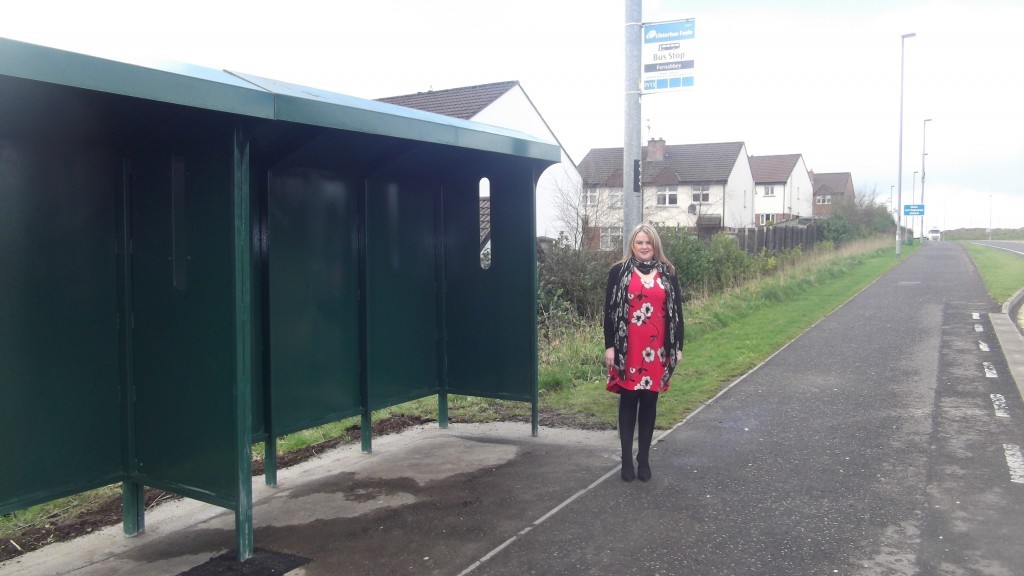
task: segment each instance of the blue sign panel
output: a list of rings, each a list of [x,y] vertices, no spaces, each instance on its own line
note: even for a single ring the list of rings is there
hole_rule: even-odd
[[[925,204],[908,204],[904,206],[904,215],[911,216],[919,216],[924,215],[925,209]]]
[[[642,66],[642,91],[646,93],[657,91],[692,88],[694,84],[694,65],[693,46],[695,34],[694,19],[643,25]]]

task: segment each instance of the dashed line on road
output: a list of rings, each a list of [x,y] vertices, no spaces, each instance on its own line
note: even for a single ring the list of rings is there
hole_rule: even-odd
[[[1010,474],[1011,482],[1020,483],[1024,483],[1024,456],[1022,456],[1020,447],[1013,444],[1003,444],[1004,452]]]
[[[979,340],[978,344],[980,351],[985,352],[989,352],[990,350],[989,345],[983,341]]]
[[[983,366],[986,378],[997,378],[998,374],[995,367],[993,363],[989,362],[983,362]]]
[[[990,394],[993,405],[995,416],[1009,418],[1010,415],[1007,409],[1006,399],[1000,394]]]

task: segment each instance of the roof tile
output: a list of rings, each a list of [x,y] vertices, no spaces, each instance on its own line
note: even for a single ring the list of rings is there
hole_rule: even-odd
[[[851,172],[840,172],[838,173],[814,173],[813,178],[813,194],[817,195],[822,194],[829,194],[842,195],[848,193],[853,194],[854,190]]]
[[[519,85],[519,81],[502,82],[456,88],[381,98],[377,101],[468,120],[475,116],[485,108],[514,87]]]
[[[749,157],[750,165],[753,178],[755,183],[778,183],[787,182],[791,176],[801,156],[800,154],[753,156]]]
[[[722,182],[727,181],[744,147],[744,142],[728,142],[722,143],[675,145],[665,146],[665,160],[645,160],[642,164],[643,180],[646,185],[665,181],[666,170],[674,172],[679,182],[703,183]],[[579,168],[585,186],[622,187],[621,171],[623,160],[622,148],[599,148],[590,150],[581,162]],[[640,156],[645,157],[646,151]]]

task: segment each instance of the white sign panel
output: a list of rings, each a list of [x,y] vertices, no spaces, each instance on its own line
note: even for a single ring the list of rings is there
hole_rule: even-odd
[[[643,25],[641,89],[643,93],[692,88],[694,84],[694,56],[692,52],[695,33],[694,19]]]

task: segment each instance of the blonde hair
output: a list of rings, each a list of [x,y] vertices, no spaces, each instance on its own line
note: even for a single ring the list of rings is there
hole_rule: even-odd
[[[642,232],[646,234],[651,241],[653,246],[655,259],[665,265],[671,274],[675,274],[675,267],[664,253],[661,240],[654,226],[648,223],[641,223],[634,228],[629,237],[629,243],[625,246],[623,258],[617,263],[622,264],[628,261],[633,255],[633,245],[638,234]]]

